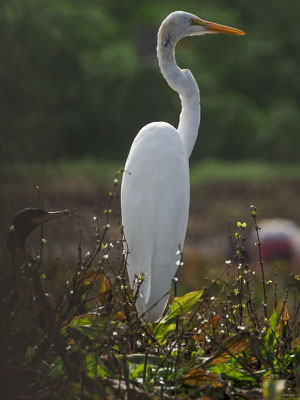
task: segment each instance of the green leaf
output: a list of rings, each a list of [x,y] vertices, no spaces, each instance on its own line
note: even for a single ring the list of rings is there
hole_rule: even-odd
[[[50,365],[51,368],[49,372],[49,375],[54,378],[58,378],[65,374],[63,363],[60,357],[58,357],[60,356],[56,357],[53,363],[53,364]]]
[[[89,353],[86,355],[85,362],[86,372],[87,376],[93,379],[94,379],[100,376],[103,377],[109,377],[113,376],[108,369],[104,367],[99,359],[93,354]]]
[[[203,290],[200,290],[196,291],[190,292],[181,297],[175,297],[171,306],[168,312],[165,316],[160,323],[164,323],[171,320],[176,318],[183,314],[185,314],[190,311],[199,300],[203,294]]]
[[[96,319],[98,317],[93,314],[86,313],[79,316],[74,317],[72,321],[69,324],[70,327],[81,326],[90,326]]]
[[[87,313],[80,316],[78,316],[73,319],[68,326],[75,329],[79,331],[90,338],[91,339],[97,339],[103,337],[104,331],[103,333],[103,328],[102,321],[97,314]]]
[[[157,356],[149,354],[147,358],[147,365],[149,365],[155,367],[162,366],[165,360],[164,357]],[[130,354],[126,356],[126,359],[130,362],[136,364],[143,364],[144,366],[146,354],[141,354],[137,353],[139,354]]]
[[[278,315],[276,310],[274,309],[271,316],[269,320],[269,326],[274,332],[275,330],[277,325]]]
[[[273,310],[272,314],[269,320],[269,327],[266,334],[264,343],[266,344],[267,350],[268,350],[271,352],[272,352],[277,342],[278,334],[276,331],[277,322],[278,318],[278,315],[276,310]]]
[[[130,374],[130,379],[134,380],[138,378],[139,376],[143,374],[144,370],[144,364],[139,364]],[[149,368],[151,368],[150,366]]]
[[[230,359],[228,363],[222,363],[214,365],[209,368],[211,372],[213,372],[226,375],[229,379],[236,381],[240,381],[245,382],[243,381],[251,382],[255,381],[255,378],[246,371],[242,369],[236,368],[236,364],[234,360]]]
[[[203,290],[196,291],[190,292],[185,295],[181,297],[175,297],[173,302],[169,310],[163,319],[158,323],[154,329],[154,334],[157,339],[162,342],[166,339],[168,335],[176,329],[176,318],[183,314],[187,314],[195,305],[199,300],[203,294]]]

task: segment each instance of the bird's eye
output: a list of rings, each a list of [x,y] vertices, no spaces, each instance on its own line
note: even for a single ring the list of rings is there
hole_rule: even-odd
[[[190,25],[193,25],[195,21],[193,20],[195,19],[190,19]]]

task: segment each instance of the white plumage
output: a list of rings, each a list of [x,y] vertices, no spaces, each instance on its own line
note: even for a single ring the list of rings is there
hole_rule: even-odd
[[[188,218],[190,192],[188,159],[192,151],[197,138],[200,121],[200,95],[196,81],[189,70],[181,70],[176,64],[174,52],[176,43],[185,36],[201,35],[205,33],[221,33],[244,34],[243,31],[202,20],[196,16],[182,11],[178,11],[169,15],[163,22],[158,33],[157,55],[161,72],[171,88],[179,93],[182,105],[178,129],[164,122],[157,122],[146,125],[137,135],[131,147],[126,164],[122,182],[121,195],[122,220],[128,253],[127,266],[130,284],[135,290],[138,285],[134,277],[144,273],[144,280],[140,288],[136,304],[139,315],[151,322],[159,320],[165,309],[180,257],[179,250],[183,248]]]
[[[145,317],[152,321],[159,319],[164,310],[169,297],[168,293],[171,287],[171,281],[175,274],[177,269],[176,263],[179,259],[178,250],[183,247],[188,217],[189,199],[189,173],[188,162],[184,147],[177,130],[169,124],[161,122],[147,125],[139,133],[133,143],[126,163],[122,186],[122,208],[124,231],[129,248],[129,252],[127,261],[130,284],[133,286],[135,275],[143,272],[145,276],[136,305],[140,314],[145,313]],[[162,298],[156,306],[151,308],[160,298]]]

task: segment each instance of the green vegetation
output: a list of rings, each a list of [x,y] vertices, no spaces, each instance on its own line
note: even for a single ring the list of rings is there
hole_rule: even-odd
[[[99,227],[99,216],[93,217],[94,249],[82,255],[80,241],[77,260],[72,264],[56,266],[54,275],[52,264],[38,257],[37,250],[18,260],[22,265],[8,259],[2,264],[0,284],[5,287],[2,304],[8,304],[2,318],[7,328],[0,340],[6,343],[5,354],[7,358],[4,365],[8,377],[13,374],[14,384],[8,388],[16,400],[27,398],[60,399],[167,399],[199,399],[220,400],[226,397],[237,399],[296,399],[299,394],[299,370],[300,354],[299,331],[299,275],[291,275],[285,293],[278,290],[280,278],[275,271],[273,280],[265,281],[263,261],[259,259],[261,277],[259,285],[263,287],[263,296],[259,295],[253,280],[255,267],[248,264],[245,255],[245,222],[238,222],[236,226],[237,250],[233,260],[227,261],[224,273],[210,282],[206,279],[203,287],[171,300],[167,312],[161,321],[155,324],[148,324],[136,313],[134,305],[143,281],[143,274],[136,277],[136,293],[131,292],[126,276],[126,254],[122,255],[122,240],[109,240],[109,216],[103,229]],[[106,209],[114,209],[116,182]],[[258,233],[256,209],[252,206],[251,215]],[[48,242],[41,238],[40,255]],[[111,271],[109,280],[105,271]],[[10,383],[8,379],[2,393]]]
[[[5,164],[2,168],[0,174],[3,189],[6,188],[16,187],[16,190],[24,191],[32,189],[32,182],[43,185],[45,192],[53,190],[57,191],[57,188],[65,184],[65,190],[71,190],[73,183],[77,189],[81,187],[84,191],[88,192],[97,189],[103,190],[110,186],[112,178],[120,168],[121,165],[115,162],[105,161],[97,161],[91,158],[83,158],[85,159],[74,161],[67,161],[63,160],[59,161],[42,163],[30,163],[22,162]]]
[[[299,49],[300,26],[298,18],[300,11],[300,1],[291,0],[286,8],[280,0],[273,0],[271,4],[265,2],[213,0],[202,5],[192,1],[126,0],[117,3],[110,0],[55,0],[48,2],[41,0],[5,0],[0,4],[1,60],[0,76],[1,144],[3,156],[8,160],[46,161],[55,159],[80,157],[90,155],[99,158],[124,159],[133,138],[141,127],[151,121],[164,120],[177,125],[180,108],[178,97],[167,85],[160,74],[155,53],[157,28],[168,12],[183,8],[207,19],[242,28],[249,34],[245,37],[232,37],[225,35],[208,35],[202,38],[187,38],[178,45],[177,56],[179,65],[191,69],[200,85],[202,101],[202,116],[200,136],[193,153],[193,159],[205,158],[270,160],[289,163],[298,161],[300,144],[299,81],[300,54]]]
[[[43,192],[55,190],[55,184],[59,186],[64,184],[67,191],[73,183],[75,187],[81,187],[87,192],[95,190],[105,190],[110,186],[112,178],[121,167],[122,169],[122,163],[107,161],[101,161],[91,158],[84,158],[84,159],[73,161],[62,160],[53,162],[37,163],[16,162],[3,165],[0,172],[1,184],[3,190],[18,186],[20,190],[30,190],[33,179],[37,183],[43,185]],[[233,161],[235,162],[212,160],[205,160],[201,162],[192,163],[191,168],[191,184],[194,189],[203,185],[220,183],[224,184],[263,185],[266,183],[296,182],[300,180],[300,164],[276,164],[264,162]]]

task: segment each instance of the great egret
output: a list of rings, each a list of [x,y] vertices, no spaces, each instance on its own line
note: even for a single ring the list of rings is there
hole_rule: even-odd
[[[220,33],[245,35],[241,30],[203,20],[192,14],[180,10],[170,14],[162,23],[158,32],[157,55],[160,69],[169,86],[178,93],[181,100],[182,108],[177,129],[165,122],[157,122],[151,123],[142,128],[134,140],[126,164],[122,182],[121,195],[122,221],[124,233],[128,248],[127,268],[131,287],[137,289],[136,276],[144,272],[144,281],[140,287],[136,305],[139,315],[151,322],[158,322],[165,309],[174,277],[180,262],[180,251],[183,247],[184,243],[188,218],[190,193],[189,180],[189,158],[197,138],[200,121],[200,96],[198,86],[191,72],[186,69],[180,69],[176,63],[174,51],[177,42],[185,36],[201,35],[207,33]]]

